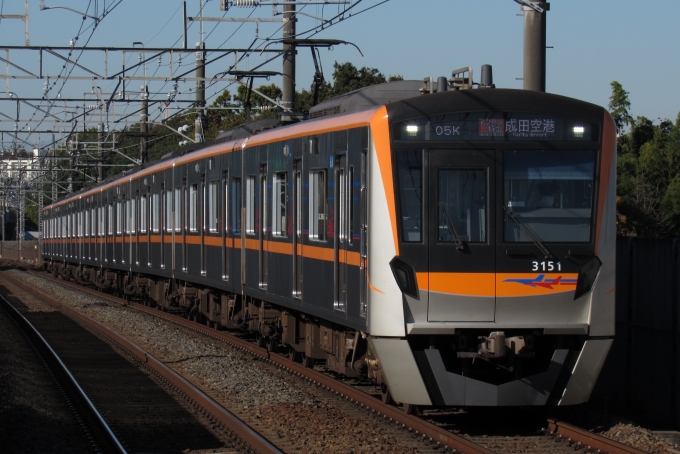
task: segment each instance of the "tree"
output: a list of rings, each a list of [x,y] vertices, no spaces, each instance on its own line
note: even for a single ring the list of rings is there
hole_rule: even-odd
[[[617,189],[618,201],[617,205],[618,217],[617,225],[619,234],[649,237],[680,237],[680,113],[675,123],[668,120],[660,121],[658,125],[646,117],[637,117],[634,121],[628,111],[630,104],[627,93],[618,82],[612,82],[612,92],[610,108],[616,121],[618,115],[617,129],[626,124],[631,127],[628,133],[620,133],[617,142]]]
[[[628,98],[629,93],[625,91],[620,83],[616,81],[612,81],[610,84],[612,88],[612,95],[610,96],[609,109],[611,114],[614,119],[617,129],[617,133],[621,134],[624,126],[632,123],[632,117],[627,110],[630,108],[631,104]]]

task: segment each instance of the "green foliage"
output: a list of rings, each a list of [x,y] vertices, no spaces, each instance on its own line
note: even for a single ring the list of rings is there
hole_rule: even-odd
[[[619,134],[621,133],[625,125],[630,125],[633,120],[631,115],[629,114],[628,109],[630,108],[631,104],[628,98],[629,93],[625,91],[620,83],[616,81],[612,81],[610,84],[612,88],[612,95],[610,96],[609,109],[612,116],[613,117]]]
[[[617,170],[618,220],[617,225],[619,234],[647,237],[680,237],[680,113],[674,123],[666,119],[655,125],[649,118],[639,117],[633,120],[627,112],[629,101],[624,110],[618,109],[619,119],[630,125],[630,131],[625,134],[620,134],[617,141]],[[618,98],[618,108],[626,104],[620,102],[622,92],[627,102],[627,94],[620,84],[612,82],[613,93],[611,99]],[[611,108],[617,103],[609,103]],[[628,120],[622,120],[627,114]]]

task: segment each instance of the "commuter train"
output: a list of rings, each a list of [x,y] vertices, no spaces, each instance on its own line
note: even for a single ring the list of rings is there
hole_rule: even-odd
[[[443,82],[397,81],[365,88],[314,106],[305,121],[283,125],[276,119],[265,119],[221,134],[215,142],[192,145],[63,198],[44,208],[43,257],[47,268],[56,275],[178,313],[220,329],[240,329],[252,332],[258,343],[311,365],[316,361],[343,375],[374,378],[386,398],[412,406],[568,405],[587,402],[613,340],[615,287],[615,124],[606,109],[580,101],[547,93],[483,87],[443,78]]]

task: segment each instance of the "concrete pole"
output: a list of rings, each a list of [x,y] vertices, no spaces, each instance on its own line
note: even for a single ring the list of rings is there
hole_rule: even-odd
[[[546,91],[546,16],[551,4],[544,2],[532,2],[543,9],[543,14],[527,6],[521,6],[524,16],[524,50],[523,73],[523,89],[544,92]]]
[[[194,141],[199,142],[204,142],[204,133],[203,129],[204,125],[205,89],[205,50],[204,52],[205,47],[204,43],[197,43],[196,48],[196,98],[195,135]]]
[[[284,52],[282,90],[282,102],[283,106],[295,112],[295,61],[296,49],[294,45],[284,43],[283,48]],[[296,19],[295,14],[296,8],[295,4],[284,4],[283,9],[283,16],[284,20],[283,31],[283,40],[296,38],[296,26],[295,28]]]
[[[140,125],[141,136],[140,137],[140,162],[143,163],[148,162],[147,138],[148,128],[148,86],[145,85],[142,93],[141,94],[141,102]]]

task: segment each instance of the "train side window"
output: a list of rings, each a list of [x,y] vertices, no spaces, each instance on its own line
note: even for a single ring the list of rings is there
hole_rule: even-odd
[[[123,203],[124,209],[124,218],[123,222],[124,226],[124,230],[126,234],[129,234],[131,230],[131,201],[126,199]]]
[[[326,183],[326,170],[315,170],[310,172],[309,217],[309,239],[320,241],[325,241],[327,213],[326,206],[327,206]]]
[[[218,232],[218,182],[214,181],[209,183],[208,194],[208,213],[207,225],[210,232]]]
[[[104,218],[105,216],[105,212],[104,208],[100,206],[98,209],[99,220],[98,227],[98,232],[100,237],[104,235],[105,231],[105,222]]]
[[[79,211],[78,214],[78,237],[83,237],[83,215],[82,211]]]
[[[420,242],[422,237],[421,235],[422,223],[422,150],[401,150],[396,153],[397,157],[397,172],[399,188],[400,216],[402,242]]]
[[[281,173],[276,173],[273,177],[273,182],[274,190],[272,207],[273,225],[273,236],[285,237],[287,234],[287,174],[283,172]]]
[[[354,230],[354,224],[355,202],[356,193],[355,189],[354,172],[354,166],[350,166],[348,178],[349,190],[348,198],[349,232],[348,238],[349,244],[353,244]]]
[[[114,205],[109,203],[108,208],[108,235],[113,235],[114,221]]]
[[[182,207],[182,187],[176,187],[174,195],[174,228],[176,232],[180,232],[182,227],[181,219]]]
[[[197,232],[197,221],[198,195],[198,184],[193,184],[190,188],[190,202],[189,223],[189,227],[191,232]]]
[[[137,226],[136,224],[137,218],[136,213],[137,215],[137,197],[132,197],[129,202],[128,206],[130,207],[128,211],[128,218],[130,227],[129,230],[132,234],[136,233]]]
[[[160,230],[160,193],[153,193],[151,200],[151,228],[154,233],[158,233]]]
[[[116,231],[117,235],[122,233],[122,224],[123,214],[122,205],[120,201],[119,200],[116,204]]]
[[[172,225],[173,219],[172,213],[173,205],[173,200],[172,198],[173,194],[171,189],[168,189],[165,193],[165,232],[172,232],[173,228],[173,223]]]
[[[241,208],[242,204],[241,193],[241,178],[234,178],[232,182],[232,189],[231,194],[232,200],[231,209],[232,207],[231,219],[230,219],[233,224],[231,226],[233,234],[240,235],[241,231]]]
[[[83,219],[84,223],[83,228],[83,236],[85,237],[89,237],[90,229],[89,230],[90,224],[89,210],[85,208],[82,212]]]
[[[255,176],[248,176],[246,182],[246,234],[255,234]]]
[[[143,194],[140,201],[140,233],[147,233],[147,195]]]

